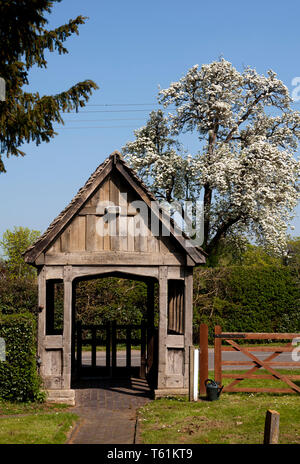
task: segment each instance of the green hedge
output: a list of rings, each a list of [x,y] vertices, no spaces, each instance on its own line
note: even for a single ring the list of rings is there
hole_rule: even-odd
[[[37,372],[36,359],[36,325],[34,315],[27,313],[22,314],[0,315],[0,337],[4,339],[6,347],[6,357],[5,361],[0,361],[0,398],[12,401],[35,401],[43,399],[43,395],[40,391],[40,379]]]
[[[220,325],[224,331],[241,332],[300,332],[300,288],[298,275],[294,270],[286,266],[262,265],[253,265],[251,266],[232,266],[225,268],[203,269],[198,268],[195,272],[194,299],[194,333],[197,334],[199,323],[203,322],[209,324],[211,333],[215,325]]]
[[[7,274],[0,274],[0,313],[5,314],[11,314],[28,312],[37,314],[38,308],[38,289],[36,279],[28,278],[24,277],[12,278]]]

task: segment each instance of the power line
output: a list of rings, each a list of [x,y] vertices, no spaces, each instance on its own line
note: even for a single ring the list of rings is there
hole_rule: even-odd
[[[80,111],[72,113],[73,112],[63,112],[65,113],[74,114],[93,113],[108,113],[131,112],[149,112],[149,109],[131,109],[127,110],[102,110],[84,111]]]
[[[67,127],[62,127],[54,129],[56,130],[60,130],[60,129],[65,130],[69,130],[76,129],[74,130],[81,129],[90,129],[107,128],[131,128],[132,130],[132,125],[128,126],[124,126],[125,125],[121,126],[85,126]]]
[[[140,119],[124,118],[113,118],[111,119],[91,119],[87,120],[83,119],[73,120],[66,120],[63,122],[95,122],[112,121],[144,121],[144,119]]]
[[[88,104],[85,106],[105,106],[103,107],[112,106],[154,106],[152,105],[157,106],[160,104],[152,103],[126,103],[128,104],[122,103],[115,103],[113,104]]]

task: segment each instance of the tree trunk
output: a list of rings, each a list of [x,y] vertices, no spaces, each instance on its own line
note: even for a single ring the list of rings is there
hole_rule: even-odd
[[[205,250],[208,254],[212,253],[217,248],[220,241],[226,234],[226,233],[230,227],[241,219],[242,215],[239,215],[235,217],[230,219],[225,223],[222,224],[219,228],[214,236],[206,247]]]
[[[209,185],[210,184],[206,184],[204,187],[204,239],[203,244],[204,248],[206,248],[208,243],[209,230],[210,226],[210,210],[212,198],[212,190]]]

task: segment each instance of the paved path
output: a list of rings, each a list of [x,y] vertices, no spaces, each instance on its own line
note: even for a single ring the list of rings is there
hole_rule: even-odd
[[[133,444],[134,440],[136,423],[136,410],[151,400],[151,392],[147,384],[144,380],[136,378],[131,379],[95,380],[86,380],[81,382],[76,389],[76,405],[71,411],[77,414],[80,418],[80,422],[74,429],[68,441],[68,444]]]

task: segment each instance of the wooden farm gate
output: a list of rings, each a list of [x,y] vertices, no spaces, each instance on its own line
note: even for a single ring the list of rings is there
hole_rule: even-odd
[[[76,327],[75,341],[76,345],[76,369],[77,377],[92,376],[106,377],[121,373],[131,374],[134,367],[132,364],[132,346],[140,346],[140,365],[138,375],[142,378],[146,378],[146,374],[149,373],[155,362],[153,351],[155,351],[155,328],[147,326],[145,323],[138,325],[132,325],[116,324],[116,322],[108,323],[104,325],[84,325],[78,320]],[[117,347],[120,343],[126,346],[126,360],[123,366],[118,365],[117,356]],[[90,346],[91,350],[91,358],[89,363],[85,364],[82,358],[83,346]],[[105,356],[102,356],[102,362],[100,366],[97,357],[97,347],[104,347]]]
[[[282,393],[300,393],[300,387],[292,381],[300,380],[300,375],[290,375],[282,374],[273,368],[274,365],[280,368],[290,367],[299,368],[300,362],[292,360],[288,362],[278,361],[273,360],[282,353],[291,352],[295,349],[292,340],[300,337],[300,334],[292,333],[232,333],[222,332],[221,326],[216,326],[214,337],[214,373],[216,382],[222,383],[222,378],[230,378],[234,379],[230,384],[225,386],[223,392],[259,392]],[[236,387],[243,379],[277,379],[287,384],[290,388],[266,388]],[[256,345],[246,346],[237,343],[238,339],[247,340],[290,340],[292,341],[284,346],[266,346],[260,347]],[[223,351],[239,352],[247,356],[248,360],[244,361],[223,361],[222,356]],[[249,370],[244,373],[228,373],[222,372],[222,366],[243,366],[247,365],[252,366]],[[267,358],[262,360],[252,353],[258,352],[271,353]],[[270,374],[254,374],[261,368],[267,370]],[[228,345],[221,345],[224,340]]]

